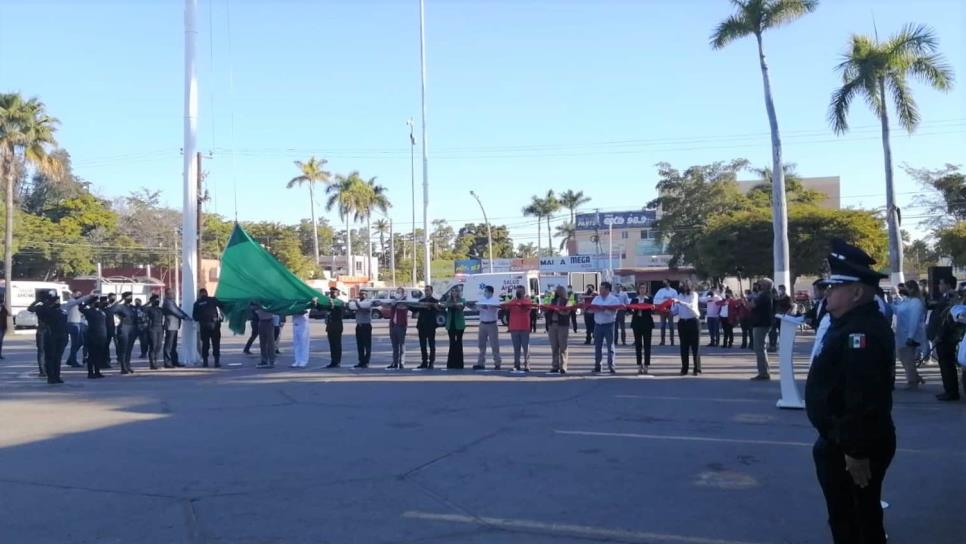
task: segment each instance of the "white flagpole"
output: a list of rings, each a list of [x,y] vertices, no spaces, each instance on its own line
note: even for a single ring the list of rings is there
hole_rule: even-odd
[[[423,197],[424,257],[424,271],[425,285],[431,285],[431,265],[429,219],[428,153],[427,145],[426,110],[426,59],[425,36],[425,11],[424,0],[420,0],[420,54],[421,76],[421,106],[422,156]]]
[[[195,61],[197,32],[196,25],[197,0],[185,0],[185,107],[183,156],[184,160],[184,193],[182,239],[182,307],[190,314],[196,298],[197,260],[197,209],[198,203],[197,184],[198,174],[196,157],[198,105],[198,87]],[[198,361],[197,346],[197,329],[194,322],[184,322],[182,326],[182,339],[180,348],[182,363],[190,366]]]

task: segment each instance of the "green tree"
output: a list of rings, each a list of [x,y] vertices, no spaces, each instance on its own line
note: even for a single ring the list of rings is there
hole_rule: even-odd
[[[736,182],[738,172],[746,168],[748,163],[743,159],[737,159],[730,162],[717,162],[707,165],[694,165],[682,172],[663,162],[657,165],[660,179],[656,186],[659,196],[647,204],[648,208],[660,207],[661,214],[654,227],[658,237],[665,243],[667,252],[671,255],[670,266],[675,267],[685,263],[693,263],[700,259],[695,245],[702,238],[709,219],[719,217],[749,207],[748,199],[741,193]]]
[[[341,220],[345,222],[347,233],[351,228],[350,221],[357,222],[363,217],[363,202],[368,191],[367,182],[360,176],[358,171],[354,171],[347,176],[337,175],[335,182],[326,188],[326,192],[329,196],[326,206],[327,211],[337,210]],[[350,276],[355,274],[354,261],[351,257],[353,237],[351,235],[346,238],[346,255],[349,256],[347,268]]]
[[[453,248],[453,242],[456,236],[454,230],[445,219],[437,219],[432,221],[434,229],[431,238],[434,256],[434,259],[438,259],[445,255],[451,256]]]
[[[515,257],[520,258],[537,258],[537,248],[532,242],[524,244],[519,244],[516,250]]]
[[[542,215],[546,219],[547,229],[547,238],[548,242],[547,251],[547,255],[553,255],[553,242],[551,230],[551,222],[553,215],[557,213],[562,207],[560,202],[553,190],[548,190],[544,198],[540,199]]]
[[[161,192],[142,188],[131,192],[126,196],[115,200],[113,208],[118,212],[118,234],[134,241],[138,247],[157,249],[156,253],[144,255],[144,264],[159,265],[171,265],[173,261],[174,243],[176,239],[180,239],[180,230],[182,219],[181,212],[161,206]],[[204,237],[206,233],[202,230],[202,246],[204,255]]]
[[[202,236],[201,241],[202,257],[212,259],[220,259],[224,251],[229,240],[234,227],[234,222],[227,220],[218,214],[208,213],[203,213],[202,218],[203,227],[201,231]]]
[[[374,177],[366,182],[365,187],[361,189],[358,199],[359,212],[366,222],[366,240],[367,246],[366,275],[372,278],[372,272],[369,268],[372,255],[372,227],[371,219],[374,212],[378,211],[384,214],[387,212],[391,204],[386,195],[386,188],[376,183],[376,178]]]
[[[966,266],[966,221],[960,221],[955,224],[946,228],[940,230],[937,234],[938,241],[936,247],[940,254],[950,257],[955,266]]]
[[[459,229],[456,237],[454,253],[454,258],[485,258],[488,254],[488,244],[487,227],[485,223],[468,223]],[[491,225],[494,258],[511,258],[514,254],[513,242],[510,237],[508,228],[504,225]]]
[[[936,250],[925,240],[919,239],[906,244],[904,248],[904,266],[906,274],[921,276],[927,273],[929,267],[938,265],[939,260],[939,256]]]
[[[561,252],[565,250],[570,242],[576,240],[576,230],[573,223],[563,223],[556,226],[556,235],[561,238],[559,249]]]
[[[14,255],[13,239],[14,231],[14,185],[17,164],[28,164],[41,171],[55,172],[59,170],[56,160],[50,155],[50,149],[56,145],[54,135],[58,121],[46,113],[45,105],[36,98],[25,100],[17,93],[0,94],[0,178],[4,179],[6,194],[5,248],[4,255],[4,277],[12,280]],[[8,328],[12,329],[11,297],[5,297],[5,305],[8,312]]]
[[[559,195],[559,201],[562,207],[568,209],[570,214],[570,224],[575,225],[576,223],[575,217],[577,209],[583,205],[590,202],[591,198],[584,195],[583,191],[574,191],[568,189]]]
[[[823,193],[805,188],[802,179],[795,170],[795,165],[791,163],[786,163],[784,176],[786,189],[786,197],[790,205],[820,205],[826,197]],[[771,205],[772,195],[773,176],[769,167],[753,168],[753,172],[764,181],[752,187],[746,194],[753,206],[767,207]]]
[[[524,217],[535,217],[537,220],[537,246],[538,254],[542,244],[542,226],[543,212],[544,208],[542,204],[542,200],[537,196],[531,196],[531,202],[527,206],[523,207],[521,211]]]
[[[307,185],[309,190],[310,200],[311,220],[314,227],[312,230],[313,234],[313,252],[314,260],[318,265],[320,261],[320,251],[318,235],[318,223],[316,217],[316,208],[314,196],[314,189],[316,184],[326,184],[330,183],[331,177],[331,173],[323,169],[328,161],[324,159],[320,160],[312,156],[305,162],[299,161],[295,161],[295,166],[300,170],[300,175],[293,178],[287,183],[287,188],[291,189],[298,186]]]
[[[373,227],[379,238],[379,253],[382,266],[389,267],[389,261],[387,258],[386,237],[390,231],[390,224],[388,220],[384,219],[379,219],[373,222]]]
[[[21,183],[20,194],[20,206],[25,212],[37,215],[45,215],[48,210],[68,198],[76,198],[88,193],[88,183],[76,177],[73,173],[69,153],[63,149],[57,149],[50,153],[51,157],[59,166],[58,171],[52,172],[36,171],[32,177],[30,183]]]
[[[773,258],[773,264],[777,283],[790,283],[789,271],[790,265],[786,199],[782,147],[776,111],[772,94],[769,72],[763,45],[763,33],[791,22],[817,9],[818,0],[731,0],[737,11],[717,26],[710,38],[712,49],[720,49],[737,40],[749,36],[755,36],[764,92],[764,97],[771,135],[772,157]]]
[[[961,170],[961,166],[947,163],[940,169],[913,168],[903,163],[902,167],[906,173],[920,184],[924,190],[918,197],[915,203],[926,210],[924,219],[921,223],[935,230],[941,229],[952,225],[959,221],[966,220],[966,177]]]
[[[891,100],[900,124],[910,135],[920,122],[920,115],[909,85],[910,78],[923,82],[937,90],[945,92],[952,88],[953,72],[938,51],[938,40],[932,30],[925,26],[908,25],[884,43],[872,37],[853,34],[843,60],[836,68],[842,73],[842,86],[833,93],[828,114],[829,120],[836,133],[841,134],[848,130],[848,111],[855,97],[863,98],[880,120],[885,166],[887,221],[889,236],[889,260],[893,283],[902,282],[903,260],[898,210],[895,203],[888,105]]]
[[[314,236],[311,219],[301,219],[297,227],[300,244],[303,253],[311,255],[314,250],[315,240],[318,239],[319,250],[322,255],[332,255],[335,235],[335,231],[326,217],[317,218],[317,228]]]

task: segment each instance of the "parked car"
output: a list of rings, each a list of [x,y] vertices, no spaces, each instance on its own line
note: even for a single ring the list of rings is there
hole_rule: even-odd
[[[363,288],[359,291],[367,293],[367,298],[375,303],[378,307],[373,310],[372,314],[373,318],[383,318],[382,305],[389,305],[394,300],[392,296],[395,292],[397,288]],[[415,302],[424,297],[423,291],[415,288],[407,288],[406,297],[407,301]]]

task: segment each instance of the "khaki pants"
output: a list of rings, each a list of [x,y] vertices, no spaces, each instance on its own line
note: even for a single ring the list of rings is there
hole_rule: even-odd
[[[912,384],[918,384],[920,379],[916,366],[916,357],[918,353],[919,347],[900,346],[897,351],[898,353],[898,358],[902,365],[905,371],[907,383]]]
[[[552,370],[567,370],[568,352],[568,340],[570,328],[568,324],[563,324],[551,323],[549,331],[549,339],[552,352]]]
[[[753,344],[756,357],[758,376],[766,377],[769,376],[769,363],[766,351],[766,341],[771,327],[753,327]]]
[[[495,365],[498,369],[502,361],[501,360],[499,345],[499,331],[497,323],[481,323],[479,326],[478,343],[479,352],[478,361],[478,366],[484,366],[486,358],[486,349],[488,344],[490,345]]]

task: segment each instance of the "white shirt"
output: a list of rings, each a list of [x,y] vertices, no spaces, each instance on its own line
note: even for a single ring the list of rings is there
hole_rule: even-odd
[[[670,287],[663,287],[655,294],[654,299],[654,304],[659,305],[667,300],[672,299],[678,296],[678,292],[674,289]]]
[[[720,317],[720,311],[722,298],[718,294],[713,294],[709,296],[701,297],[700,301],[706,303],[707,315],[708,318],[715,318]]]
[[[677,314],[680,319],[695,319],[700,316],[699,299],[697,292],[693,292],[689,294],[679,294],[674,298]]]
[[[593,310],[595,324],[613,324],[616,320],[617,309],[616,306],[622,304],[619,298],[612,293],[605,296],[599,295],[594,298],[591,304],[593,305],[606,306],[615,306],[615,310],[603,310],[597,309]]]
[[[476,303],[479,310],[479,318],[481,322],[495,322],[498,318],[500,300],[495,295],[488,297],[481,297]]]

